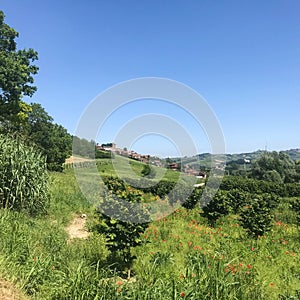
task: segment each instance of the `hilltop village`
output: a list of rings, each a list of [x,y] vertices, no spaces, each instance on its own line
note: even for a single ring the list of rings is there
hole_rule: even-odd
[[[151,164],[160,167],[165,167],[175,171],[179,171],[183,172],[188,175],[196,176],[199,178],[206,178],[206,173],[194,168],[187,164],[183,165],[171,159],[162,159],[156,156],[152,156],[147,154],[142,154],[138,153],[133,150],[129,150],[125,147],[126,148],[120,148],[114,143],[105,143],[107,144],[96,145],[97,150],[102,151],[110,152],[114,154],[127,157],[147,164]]]

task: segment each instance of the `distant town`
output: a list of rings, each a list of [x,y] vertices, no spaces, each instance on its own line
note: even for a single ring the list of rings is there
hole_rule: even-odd
[[[179,171],[183,172],[188,175],[196,176],[199,178],[206,178],[206,173],[203,171],[199,171],[199,168],[196,169],[186,164],[182,167],[181,163],[175,162],[170,159],[160,159],[159,157],[153,156],[146,154],[142,154],[138,153],[133,150],[129,150],[125,147],[120,149],[115,143],[107,143],[105,144],[97,144],[96,146],[97,150],[110,152],[115,154],[133,159],[147,164],[151,164],[158,167],[167,167],[167,168],[175,171]]]

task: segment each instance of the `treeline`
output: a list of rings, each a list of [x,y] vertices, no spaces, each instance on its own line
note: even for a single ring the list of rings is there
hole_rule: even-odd
[[[261,153],[259,157],[251,162],[251,164],[249,160],[241,159],[234,161],[230,161],[227,165],[225,170],[227,175],[239,176],[274,182],[279,184],[283,183],[287,183],[300,182],[300,161],[293,160],[288,154],[282,151],[278,152],[274,151],[270,152],[265,151]]]

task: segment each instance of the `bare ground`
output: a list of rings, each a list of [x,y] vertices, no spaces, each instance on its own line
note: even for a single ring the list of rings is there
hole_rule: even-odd
[[[75,214],[73,219],[66,229],[66,231],[69,235],[70,240],[76,238],[85,239],[88,237],[89,233],[85,228],[86,220],[86,218],[82,218],[81,216],[76,215]]]
[[[69,157],[67,160],[66,158],[65,164],[77,163],[81,162],[85,162],[94,161],[91,159],[85,158],[73,156]]]
[[[28,299],[9,282],[7,280],[0,278],[0,299],[3,300],[23,300]]]

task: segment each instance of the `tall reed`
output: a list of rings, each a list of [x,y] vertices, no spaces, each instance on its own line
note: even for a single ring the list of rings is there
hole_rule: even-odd
[[[2,208],[18,210],[19,211],[24,210],[28,212],[29,214],[34,215],[45,211],[49,203],[48,180],[48,174],[46,168],[46,159],[35,147],[26,145],[19,137],[14,139],[9,136],[0,135],[0,205]]]

